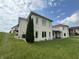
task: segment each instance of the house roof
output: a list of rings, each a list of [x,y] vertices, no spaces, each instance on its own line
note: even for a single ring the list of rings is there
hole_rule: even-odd
[[[77,27],[72,27],[69,29],[79,29],[79,26],[75,26]]]
[[[28,18],[19,17],[19,19],[26,20]]]
[[[27,18],[21,17],[18,18],[23,19],[28,19],[31,15],[35,15],[43,18],[47,20],[52,22],[52,20],[46,17],[39,14],[35,12],[31,11],[29,15],[28,14]]]
[[[14,26],[13,25],[12,29],[18,27],[20,25],[18,24]]]
[[[70,27],[67,25],[59,24],[54,26],[52,27]]]
[[[33,14],[41,17],[52,22],[52,20],[46,17],[39,14],[32,11],[31,11],[30,15],[32,15]]]

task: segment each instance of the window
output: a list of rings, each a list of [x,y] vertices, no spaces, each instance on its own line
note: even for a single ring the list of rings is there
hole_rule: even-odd
[[[36,38],[38,38],[38,32],[37,30],[35,36],[36,34]]]
[[[66,33],[64,33],[64,36],[66,36]]]
[[[42,38],[46,37],[46,32],[42,32]]]
[[[36,24],[38,24],[38,17],[36,17]]]
[[[45,26],[46,26],[46,20],[44,19],[42,19],[42,25]]]
[[[15,31],[18,32],[18,30]]]
[[[46,31],[45,33],[45,38],[46,36]]]
[[[22,34],[22,38],[26,38],[26,34]]]

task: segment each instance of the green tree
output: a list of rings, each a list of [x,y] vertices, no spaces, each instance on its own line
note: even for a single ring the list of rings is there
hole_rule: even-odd
[[[30,15],[27,27],[26,36],[26,41],[30,43],[33,43],[34,41],[34,29],[33,18],[32,20]]]

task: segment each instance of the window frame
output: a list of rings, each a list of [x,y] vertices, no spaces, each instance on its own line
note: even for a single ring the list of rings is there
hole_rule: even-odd
[[[42,31],[42,38],[44,38],[48,35],[46,35],[46,31]]]

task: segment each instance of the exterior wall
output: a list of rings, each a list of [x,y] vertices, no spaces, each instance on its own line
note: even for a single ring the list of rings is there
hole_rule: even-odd
[[[33,18],[34,25],[34,40],[37,41],[41,41],[47,39],[48,40],[52,40],[52,26],[52,22],[49,21],[45,19],[43,20],[46,20],[46,26],[43,26],[42,23],[42,19],[44,19],[40,17],[35,15],[32,15],[31,18]],[[18,36],[20,38],[22,38],[22,35],[25,34],[26,34],[27,26],[28,22],[29,21],[24,19],[23,21],[23,19],[19,19],[19,29],[18,27],[19,31]],[[42,31],[46,31],[46,37],[44,38],[42,38]],[[36,35],[35,34],[37,30],[38,32],[38,38],[35,37]],[[38,24],[36,24],[36,19],[37,21],[36,17],[38,17]],[[50,31],[50,35],[51,37],[49,37],[49,33]],[[49,27],[49,25],[50,25],[50,26]]]
[[[16,36],[18,36],[18,26],[16,26],[12,28],[10,32],[11,33],[12,33]]]
[[[15,31],[14,27],[13,29],[11,29],[10,33],[14,33],[14,29]]]
[[[79,29],[74,30],[77,31],[75,32],[79,34]]]
[[[18,27],[19,31],[18,36],[20,38],[22,38],[22,35],[25,34],[26,34],[27,25],[28,23],[27,19],[19,19],[19,29]]]
[[[70,32],[70,36],[72,36],[79,35],[79,29],[73,29],[75,28],[69,30]]]
[[[69,28],[68,27],[64,27],[64,30],[62,26],[62,35],[61,33],[62,38],[66,38],[69,37]],[[67,36],[64,35],[65,33],[66,35]]]
[[[57,31],[62,32],[61,29],[62,31],[62,27],[53,27],[52,30],[54,40],[55,39],[57,35],[57,37],[61,37],[61,33],[56,32],[58,33],[55,32]]]
[[[45,19],[43,20],[46,20],[46,26],[43,26],[42,23],[42,19],[44,19],[38,16],[34,15],[32,15],[31,18],[33,18],[34,22],[34,32],[35,41],[39,41],[47,39],[48,40],[52,40],[52,22],[49,21]],[[46,31],[46,37],[44,38],[42,38],[42,31]],[[36,35],[35,34],[37,30],[38,32],[38,38],[35,37]],[[36,22],[37,18],[36,20],[37,16],[38,18],[38,24],[36,24]],[[50,38],[49,36],[49,31],[51,36]],[[50,25],[50,26],[49,27],[49,25]]]
[[[55,27],[51,29],[53,30],[57,30],[61,32],[60,36],[62,37],[60,38],[65,38],[69,37],[69,28],[68,27],[64,27],[60,26],[62,27]],[[65,33],[66,36],[64,36]]]
[[[75,30],[71,29],[69,29],[69,35],[71,36],[75,35]]]

